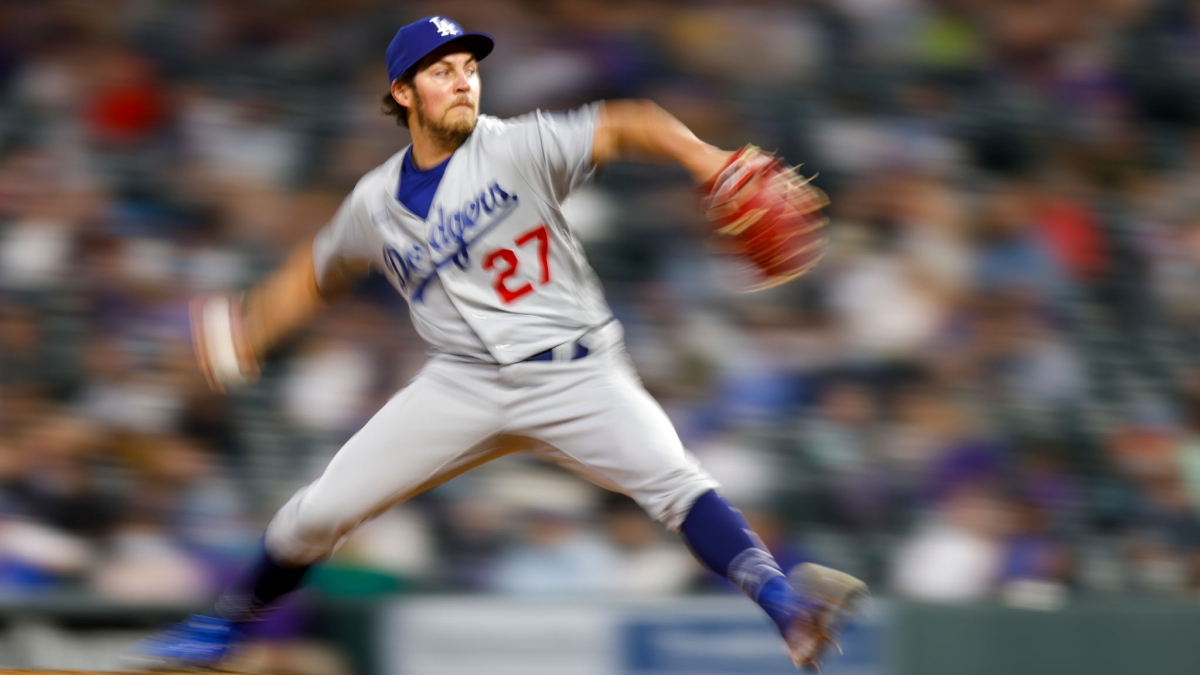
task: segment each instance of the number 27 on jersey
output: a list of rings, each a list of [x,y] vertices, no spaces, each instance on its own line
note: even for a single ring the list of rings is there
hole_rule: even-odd
[[[516,286],[512,284],[512,277],[517,274],[520,263],[516,251],[511,248],[500,248],[487,253],[482,259],[482,270],[496,273],[492,285],[503,304],[509,304],[536,290],[534,285],[528,281]],[[550,283],[549,253],[550,233],[545,223],[538,226],[514,238],[514,245],[517,250],[529,249],[535,246],[539,271],[537,278],[539,287]]]

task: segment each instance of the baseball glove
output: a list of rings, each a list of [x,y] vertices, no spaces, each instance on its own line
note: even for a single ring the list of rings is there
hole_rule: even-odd
[[[714,178],[700,187],[702,205],[721,246],[750,263],[754,267],[756,279],[749,291],[757,291],[776,286],[801,276],[817,264],[824,252],[827,239],[823,229],[827,221],[822,209],[829,204],[827,196],[775,156],[753,145],[748,145],[735,152]]]
[[[246,333],[242,296],[218,294],[191,300],[190,312],[193,345],[198,365],[212,390],[224,392],[228,388],[249,384],[259,377],[259,369]]]

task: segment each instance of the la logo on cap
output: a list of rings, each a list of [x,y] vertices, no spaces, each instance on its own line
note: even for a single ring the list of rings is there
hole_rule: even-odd
[[[430,19],[430,22],[434,24],[438,31],[440,36],[456,35],[460,33],[460,30],[456,24],[449,20],[435,16]]]

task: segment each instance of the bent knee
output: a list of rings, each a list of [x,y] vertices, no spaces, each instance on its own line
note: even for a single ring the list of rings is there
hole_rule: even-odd
[[[266,531],[266,547],[273,558],[282,564],[297,565],[308,565],[332,554],[344,539],[362,520],[354,514],[349,514],[313,499],[309,487],[298,492],[273,518]]]
[[[632,495],[653,519],[661,523],[672,532],[678,532],[692,506],[703,493],[720,488],[718,482],[702,470],[689,472],[650,492]]]

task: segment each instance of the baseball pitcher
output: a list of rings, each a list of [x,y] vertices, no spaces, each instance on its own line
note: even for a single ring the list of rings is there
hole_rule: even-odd
[[[678,162],[698,184],[716,235],[755,270],[763,287],[800,275],[820,258],[823,197],[770,155],[750,146],[731,153],[706,144],[660,107],[648,101],[608,101],[557,114],[539,111],[505,120],[479,114],[481,83],[478,65],[494,48],[491,36],[465,31],[446,17],[431,16],[401,28],[385,52],[391,86],[384,105],[412,134],[412,144],[363,177],[325,228],[299,244],[272,275],[248,292],[201,298],[192,303],[193,334],[199,365],[215,389],[251,382],[274,345],[317,315],[371,269],[383,274],[407,301],[415,328],[429,345],[431,356],[419,373],[343,446],[319,478],[296,493],[270,522],[257,557],[205,616],[196,615],[137,646],[139,654],[177,666],[216,667],[239,641],[240,626],[300,584],[307,568],[330,555],[355,527],[390,507],[496,457],[518,450],[530,451],[605,488],[628,494],[660,523],[681,535],[698,558],[760,605],[776,624],[797,667],[817,666],[853,603],[867,594],[863,582],[828,568],[805,564],[786,576],[738,511],[722,498],[717,484],[685,449],[661,407],[644,390],[623,347],[622,332],[560,206],[603,165],[629,156]],[[524,439],[524,445],[499,444],[500,437]]]

